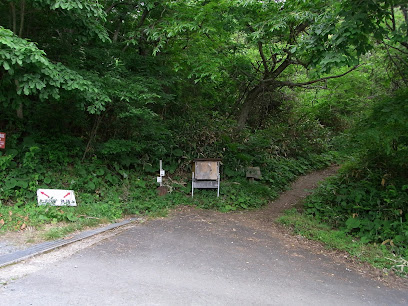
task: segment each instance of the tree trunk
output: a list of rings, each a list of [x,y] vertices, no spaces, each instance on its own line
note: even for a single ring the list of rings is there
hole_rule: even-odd
[[[22,37],[24,27],[25,11],[25,7],[26,3],[25,0],[23,0],[21,3],[20,21],[19,37]]]
[[[18,107],[16,111],[16,114],[19,119],[23,119],[24,118],[23,111],[23,105],[22,101],[20,101]],[[18,91],[19,87],[19,81],[16,79],[15,78],[16,91]]]
[[[16,11],[15,4],[12,2],[10,2],[11,17],[12,21],[12,29],[14,34],[17,34],[17,26],[16,15]]]
[[[89,139],[86,147],[82,158],[82,162],[85,160],[87,153],[91,151],[92,147],[92,145],[97,135],[97,132],[99,127],[102,120],[102,115],[97,115],[97,117],[95,119],[93,127],[91,131]]]
[[[238,127],[237,125],[238,130],[242,130],[245,126],[249,117],[251,111],[256,103],[259,96],[263,89],[264,88],[260,86],[262,85],[258,85],[249,91],[240,110],[240,112],[238,118]]]
[[[238,127],[237,125],[238,130],[242,130],[245,126],[248,119],[252,104],[252,102],[250,99],[246,98],[243,104],[238,117]]]
[[[115,31],[114,35],[113,36],[112,42],[115,43],[117,42],[119,36],[120,30],[121,25],[119,24]]]
[[[20,38],[22,35],[24,26],[25,8],[25,0],[21,1],[21,6],[19,31],[17,33],[17,16],[15,4],[14,2],[10,2],[11,17],[12,23],[12,29],[14,34],[19,36]],[[23,109],[23,104],[24,103],[20,102],[16,111],[16,115],[19,119],[23,119],[24,118]],[[19,83],[17,79],[15,79],[15,84],[18,91],[19,85]]]
[[[20,103],[17,110],[16,114],[19,119],[23,119],[24,118],[23,111],[23,105],[24,104]]]

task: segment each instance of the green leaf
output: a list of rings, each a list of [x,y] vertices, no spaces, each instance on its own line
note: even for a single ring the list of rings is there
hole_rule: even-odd
[[[6,70],[10,70],[10,67],[7,61],[4,61],[3,64],[4,69]]]
[[[347,219],[346,223],[345,223],[348,229],[353,229],[358,228],[360,227],[360,223],[361,223],[359,219],[357,218],[352,218],[352,217]]]

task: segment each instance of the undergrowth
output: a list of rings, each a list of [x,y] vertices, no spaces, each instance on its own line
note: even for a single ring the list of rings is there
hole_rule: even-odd
[[[313,239],[318,239],[334,247],[354,253],[358,253],[361,248],[375,247],[373,255],[367,259],[374,264],[378,264],[388,268],[392,265],[396,271],[398,266],[402,273],[407,273],[408,243],[408,162],[408,92],[406,88],[377,99],[373,103],[371,109],[358,121],[356,125],[340,138],[344,141],[342,148],[342,154],[347,153],[349,157],[336,177],[326,181],[319,187],[304,202],[303,215],[289,214],[281,220],[293,225],[297,231],[303,232]],[[325,224],[323,228],[318,226],[318,222]],[[377,248],[382,252],[375,254]]]
[[[53,227],[48,230],[44,232],[43,237],[46,240],[53,240],[61,238],[71,233],[78,231],[85,229],[84,228],[97,226],[101,224],[108,222],[106,219],[91,218],[84,218],[76,221],[77,222],[72,222],[68,223],[64,222],[58,223],[57,226]]]
[[[171,175],[165,178],[165,184],[169,191],[167,195],[160,197],[156,193],[157,184],[154,176],[144,176],[134,170],[110,169],[99,163],[72,166],[69,171],[60,175],[53,173],[36,177],[37,181],[28,181],[28,185],[33,187],[19,186],[7,186],[2,187],[6,192],[0,195],[0,231],[12,231],[23,230],[29,226],[36,227],[45,224],[56,224],[60,222],[65,222],[78,224],[83,223],[90,219],[97,220],[113,221],[128,215],[163,215],[167,209],[180,205],[193,205],[206,209],[215,209],[225,212],[236,210],[258,208],[272,200],[298,176],[314,169],[325,167],[331,162],[331,155],[315,156],[309,158],[272,160],[265,167],[263,179],[251,183],[245,179],[244,174],[231,177],[223,176],[221,182],[220,195],[218,199],[215,190],[196,190],[191,199],[191,182],[188,174]],[[38,206],[35,197],[36,188],[52,188],[75,189],[78,207],[64,207]],[[52,181],[48,182],[46,177],[53,177]],[[15,197],[6,196],[7,191]],[[10,198],[16,201],[10,204]]]
[[[311,216],[300,213],[296,209],[292,209],[285,212],[286,213],[277,220],[280,224],[291,227],[294,233],[312,240],[323,242],[329,248],[348,252],[351,255],[363,262],[367,262],[376,267],[381,269],[386,272],[392,271],[401,276],[408,277],[408,264],[407,257],[402,255],[395,246],[385,243],[368,243],[350,235],[343,230],[333,229],[332,226],[317,219]]]

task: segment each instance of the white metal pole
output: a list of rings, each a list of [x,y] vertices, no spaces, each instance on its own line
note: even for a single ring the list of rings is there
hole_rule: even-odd
[[[194,195],[194,172],[192,172],[192,199]]]
[[[217,193],[217,197],[219,197],[220,191],[220,176],[218,173],[218,180]]]
[[[217,162],[217,168],[218,174],[217,178],[218,180],[217,193],[217,197],[219,197],[220,191],[220,162]]]
[[[159,175],[161,179],[162,177],[161,174],[162,170],[162,160],[160,160],[160,170]],[[162,187],[162,179],[160,181],[160,187]]]

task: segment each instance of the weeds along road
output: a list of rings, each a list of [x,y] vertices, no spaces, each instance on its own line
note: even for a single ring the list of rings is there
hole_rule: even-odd
[[[75,249],[75,245],[42,255],[22,263],[0,269],[0,278],[4,282],[0,290],[1,305],[261,305],[270,304],[293,305],[359,305],[364,304],[387,305],[408,304],[408,291],[403,289],[392,289],[379,282],[363,276],[341,263],[322,253],[312,252],[295,244],[294,240],[282,238],[272,224],[267,225],[266,212],[225,214],[188,207],[182,207],[174,211],[169,218],[155,220],[129,227],[117,234]]]

